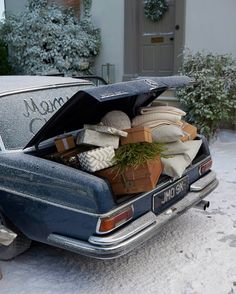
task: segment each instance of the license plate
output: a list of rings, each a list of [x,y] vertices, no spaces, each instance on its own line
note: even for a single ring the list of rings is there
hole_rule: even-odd
[[[166,188],[157,193],[153,194],[153,211],[156,213],[162,212],[164,210],[170,207],[170,205],[174,203],[178,200],[184,197],[188,192],[189,188],[189,184],[188,177],[186,176]]]

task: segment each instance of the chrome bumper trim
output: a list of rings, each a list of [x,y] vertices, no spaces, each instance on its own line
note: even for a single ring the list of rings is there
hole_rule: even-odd
[[[50,234],[48,237],[48,243],[61,248],[65,249],[84,255],[100,259],[110,259],[118,257],[125,254],[152,237],[169,221],[182,214],[190,208],[198,203],[218,186],[218,180],[213,175],[211,171],[204,177],[213,179],[205,188],[197,192],[190,192],[182,199],[172,206],[166,211],[156,216],[153,212],[149,212],[118,231],[110,234],[107,236],[90,236],[89,241],[82,241],[72,238],[55,234]]]
[[[200,191],[206,187],[213,181],[216,179],[216,175],[214,171],[209,172],[206,176],[205,176],[201,178],[195,182],[190,186],[190,191],[191,191],[195,192]]]
[[[18,235],[11,230],[0,224],[0,247],[1,245],[5,246],[9,246],[14,240],[17,236]]]

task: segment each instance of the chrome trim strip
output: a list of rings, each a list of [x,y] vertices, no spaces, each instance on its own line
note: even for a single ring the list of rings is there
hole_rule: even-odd
[[[190,192],[182,199],[174,205],[167,211],[156,216],[153,212],[150,212],[141,217],[136,221],[125,227],[118,232],[107,236],[90,236],[88,242],[56,234],[50,234],[47,239],[47,242],[52,245],[78,253],[84,255],[100,259],[110,259],[118,257],[127,253],[153,236],[169,221],[180,215],[199,202],[218,186],[218,180],[216,179],[208,185],[206,188],[199,192]],[[132,230],[136,230],[134,234],[132,234]]]
[[[26,194],[21,193],[14,190],[12,190],[8,188],[0,187],[0,191],[2,191],[13,194],[29,199],[33,200],[34,201],[38,201],[38,202],[47,204],[53,206],[58,207],[64,209],[70,210],[71,211],[80,213],[93,216],[99,217],[101,215],[95,213],[89,212],[75,208],[68,206],[63,205],[59,203],[52,202],[41,198],[37,198],[37,197]]]
[[[81,79],[81,82],[76,81],[74,82],[67,83],[51,84],[43,86],[30,87],[28,88],[22,89],[18,89],[13,91],[9,91],[1,93],[0,94],[0,99],[3,97],[12,95],[22,93],[30,92],[34,91],[52,89],[66,87],[86,86],[88,85],[95,86],[91,82]]]
[[[216,173],[214,171],[210,171],[209,173],[198,180],[192,184],[191,183],[190,190],[191,191],[195,192],[200,191],[206,187],[210,183],[216,179]]]
[[[119,243],[145,229],[146,228],[150,226],[155,225],[156,221],[156,217],[152,212],[148,212],[143,216],[135,220],[123,230],[114,233],[110,236],[108,236],[105,238],[98,236],[90,236],[88,241],[92,244],[101,245],[111,245],[115,243]],[[125,230],[125,235],[124,233]]]
[[[19,152],[23,153],[23,149],[5,149],[4,151],[0,150],[0,155],[8,153],[21,153]]]

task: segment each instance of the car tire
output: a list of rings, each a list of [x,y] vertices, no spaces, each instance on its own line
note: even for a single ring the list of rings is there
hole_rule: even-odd
[[[26,251],[26,250],[30,248],[31,242],[32,241],[28,238],[22,233],[12,224],[10,222],[0,211],[0,224],[13,231],[13,232],[17,234],[17,236],[11,244],[7,246],[1,245],[0,246],[0,260],[10,260]]]

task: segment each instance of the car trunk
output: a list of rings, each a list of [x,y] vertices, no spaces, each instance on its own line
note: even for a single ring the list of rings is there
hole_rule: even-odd
[[[108,112],[114,110],[119,110],[125,112],[131,119],[135,117],[140,107],[148,106],[162,93],[169,88],[187,85],[192,81],[186,77],[170,77],[168,78],[153,78],[133,81],[83,90],[78,92],[66,103],[60,108],[27,145],[25,152],[29,152],[33,155],[57,162],[71,167],[75,169],[81,169],[78,165],[76,156],[73,156],[73,161],[68,160],[59,156],[54,143],[55,138],[70,134],[76,138],[79,131],[83,128],[84,124],[98,124],[103,116]],[[116,203],[121,203],[132,198],[140,195],[140,193],[131,193],[120,196],[114,195],[109,181],[105,180]],[[201,147],[193,162],[193,165],[203,161],[209,155],[209,151],[206,142]],[[160,187],[165,187],[172,179],[168,176],[162,174],[159,179],[156,188]],[[81,146],[79,152],[88,150],[89,146]],[[90,173],[97,176],[96,173]],[[69,150],[68,153],[73,152]],[[186,169],[185,175],[188,171]]]

